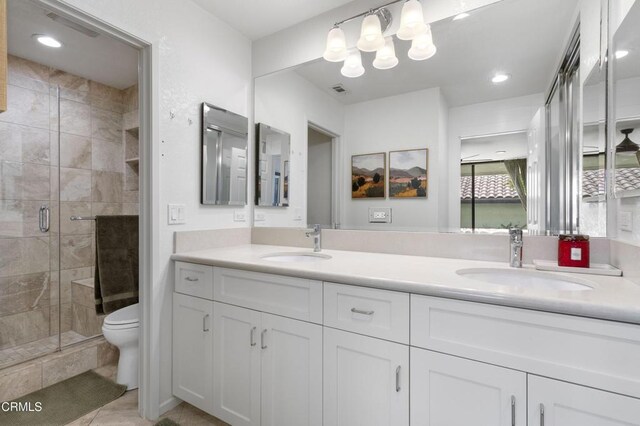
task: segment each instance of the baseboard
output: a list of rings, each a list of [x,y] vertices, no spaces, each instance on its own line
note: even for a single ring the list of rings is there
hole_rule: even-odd
[[[159,414],[160,416],[174,408],[180,404],[183,401],[173,396],[160,404],[159,409]]]

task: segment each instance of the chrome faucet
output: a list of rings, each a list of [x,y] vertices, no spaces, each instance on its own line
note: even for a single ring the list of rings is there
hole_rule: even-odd
[[[510,244],[510,266],[516,268],[522,268],[522,259],[523,237],[523,233],[522,229],[518,228],[509,228]]]
[[[313,224],[312,230],[306,232],[305,234],[308,238],[312,236],[313,236],[314,246],[314,252],[320,252],[321,250],[321,229],[319,224],[315,224],[314,226]]]

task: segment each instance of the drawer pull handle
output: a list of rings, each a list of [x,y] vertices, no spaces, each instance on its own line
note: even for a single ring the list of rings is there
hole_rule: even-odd
[[[351,312],[354,313],[370,316],[372,316],[373,315],[375,311],[371,310],[361,310],[354,307],[355,308],[351,308]]]
[[[541,403],[539,407],[540,413],[540,426],[544,426],[545,422],[545,409],[544,404]]]
[[[206,314],[203,318],[203,331],[207,332],[210,329],[208,324],[209,314]]]
[[[401,366],[398,366],[396,369],[395,373],[396,381],[396,392],[400,392],[401,389],[400,384],[400,374]]]
[[[264,329],[261,333],[261,349],[266,349],[267,347],[267,345],[265,343],[265,334],[267,333],[267,329]]]
[[[250,331],[250,346],[254,346],[257,344],[255,340],[255,333],[257,329],[257,327],[253,327]]]
[[[512,395],[511,398],[511,425],[514,426],[516,425],[516,400],[515,396]]]
[[[184,279],[187,281],[191,282],[195,282],[199,281],[199,278],[193,278],[189,276],[188,276]]]

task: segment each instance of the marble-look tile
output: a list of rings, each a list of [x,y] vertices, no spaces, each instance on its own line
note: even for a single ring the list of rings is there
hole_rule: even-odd
[[[4,122],[23,125],[48,130],[50,125],[50,99],[48,93],[44,93],[12,85],[8,85],[7,90],[7,96],[8,102],[7,109],[4,113],[0,114],[0,122]]]
[[[50,188],[50,167],[46,165],[27,163],[22,163],[2,162],[0,169],[0,199],[9,200],[49,200]]]
[[[123,193],[123,203],[139,203],[139,191],[135,190],[125,190]]]
[[[45,309],[38,309],[0,317],[0,349],[2,349],[38,340],[49,336],[49,328],[50,314],[49,307]]]
[[[94,261],[94,238],[92,234],[86,235],[62,235],[60,238],[60,261],[61,269],[71,269],[92,266]]]
[[[84,336],[89,337],[96,336],[102,334],[102,324],[104,319],[103,315],[97,315],[95,311],[95,306],[90,308],[73,302],[72,307],[72,330]]]
[[[97,409],[83,416],[76,420],[66,424],[66,426],[89,426],[100,410],[101,409]]]
[[[135,158],[139,157],[139,147],[138,132],[133,133],[132,131],[124,131],[125,149],[125,158],[129,159],[130,158]]]
[[[100,362],[98,362],[99,367],[94,370],[94,371],[102,376],[114,381],[116,381],[117,373],[117,365],[114,363],[109,364],[101,366],[100,367]],[[98,345],[98,348],[100,348],[100,345]],[[117,359],[116,357],[116,361],[117,363]]]
[[[80,305],[89,308],[93,310],[95,306],[94,288],[73,282],[72,283],[71,287],[72,293],[72,303]],[[93,314],[96,315],[94,310]]]
[[[139,172],[138,163],[127,163],[125,170],[125,190],[130,191],[138,191],[139,187]]]
[[[50,325],[50,335],[52,336],[56,335],[60,332],[61,333],[69,332],[72,328],[72,303],[63,303],[62,305],[50,306],[50,316],[51,320]]]
[[[44,164],[49,164],[50,160],[49,133],[47,130],[8,123],[0,123],[0,161],[5,161]]]
[[[50,69],[48,66],[42,65],[14,55],[8,55],[8,71],[9,75],[15,74],[20,75],[44,82],[49,82],[49,77]]]
[[[96,139],[122,143],[123,136],[122,133],[122,114],[110,111],[103,110],[98,108],[92,107],[91,110],[91,135],[93,139]]]
[[[124,172],[124,149],[122,140],[102,140],[93,138],[92,141],[92,166],[93,170],[116,172],[120,173]]]
[[[50,84],[59,86],[61,98],[87,103],[89,102],[89,81],[84,78],[58,70],[52,69],[50,73]]]
[[[78,102],[65,99],[60,99],[60,131],[62,132],[86,137],[91,135],[91,110],[89,105]]]
[[[92,369],[97,368],[97,350],[96,346],[91,346],[86,348],[80,348],[76,350],[66,351],[52,357],[42,362],[42,372],[43,386],[45,387]]]
[[[40,273],[38,274],[32,274],[0,278],[0,311],[1,315],[9,315],[36,309],[42,309],[49,306],[50,290],[49,291],[50,282],[48,273]]]
[[[112,367],[117,368],[117,365],[119,357],[119,351],[117,347],[105,341],[97,345],[98,367]]]
[[[70,219],[73,216],[91,216],[91,202],[65,202],[61,202],[60,213],[61,220],[60,221],[61,231],[63,235],[89,234],[93,232],[94,221],[90,220],[78,220],[74,221]]]
[[[92,213],[94,216],[101,215],[107,216],[110,215],[119,215],[123,214],[123,204],[119,203],[98,203],[94,202],[92,205]]]
[[[11,200],[0,200],[0,238],[40,237],[43,235],[39,228],[38,216],[39,210],[42,205],[51,205],[45,201]],[[54,207],[51,207],[53,212]]]
[[[92,174],[92,199],[94,202],[113,203],[122,203],[123,179],[123,174],[119,173],[100,171],[94,171]]]
[[[139,112],[137,109],[132,111],[126,112],[123,115],[122,124],[123,122],[123,129],[129,129],[138,128],[139,126]]]
[[[49,237],[31,237],[29,238],[0,239],[0,253],[3,253],[0,257],[0,277],[4,277],[11,276],[45,272],[49,271]]]
[[[53,285],[54,279],[52,279],[51,294],[51,304],[53,305],[57,304],[58,296],[58,291],[60,291],[60,298],[64,304],[71,304],[72,300],[72,289],[71,291],[72,282],[81,279],[91,278],[93,275],[92,271],[90,267],[82,267],[84,268],[68,269],[64,269],[60,271],[60,283],[59,288]],[[52,275],[57,276],[57,273]]]
[[[123,396],[112,402],[104,406],[98,413],[90,425],[94,426],[118,425],[125,426],[152,426],[154,422],[141,418],[138,412],[138,390],[127,391]]]
[[[180,425],[189,426],[228,426],[228,424],[187,403],[183,402],[176,407],[162,415],[160,419],[168,418]]]
[[[139,95],[138,90],[138,84],[128,87],[122,91],[123,99],[123,103],[125,107],[125,112],[130,112],[138,109],[138,99]]]
[[[127,215],[139,215],[139,204],[137,203],[124,203],[126,204],[122,204],[122,214]]]
[[[123,91],[113,87],[108,86],[104,84],[94,81],[90,81],[89,84],[90,93],[92,100],[97,99],[103,99],[111,102],[123,104]]]
[[[60,133],[60,166],[65,168],[88,169],[92,169],[92,147],[91,140],[87,137],[63,133]]]
[[[23,364],[0,371],[0,401],[9,401],[33,392],[42,388],[42,365],[38,362],[31,362],[26,364]]]
[[[90,170],[66,168],[60,168],[60,201],[90,201],[92,192],[91,180],[92,173]]]

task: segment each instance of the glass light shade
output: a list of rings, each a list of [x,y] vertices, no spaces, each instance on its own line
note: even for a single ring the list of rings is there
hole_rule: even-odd
[[[357,43],[358,49],[365,52],[373,52],[383,47],[385,43],[381,30],[381,25],[378,16],[374,14],[370,14],[365,17],[362,24],[361,35]]]
[[[425,60],[430,58],[436,54],[437,49],[433,42],[432,36],[430,28],[426,32],[413,39],[411,47],[408,53],[409,58],[416,60]]]
[[[365,70],[362,64],[361,55],[360,51],[356,49],[351,50],[353,51],[349,51],[347,58],[345,59],[343,67],[341,69],[341,74],[346,77],[353,78],[359,77],[364,74]]]
[[[408,0],[403,6],[401,14],[401,20],[400,27],[396,35],[400,40],[411,40],[428,30],[428,26],[425,24],[422,6],[418,0]]]
[[[376,56],[373,62],[374,67],[381,70],[388,69],[395,67],[399,62],[397,56],[396,58],[394,43],[392,37],[385,37],[385,45],[377,51]]]
[[[329,31],[327,38],[326,50],[323,55],[324,59],[331,62],[340,62],[345,60],[347,56],[348,52],[346,46],[345,34],[341,28],[335,27]]]

